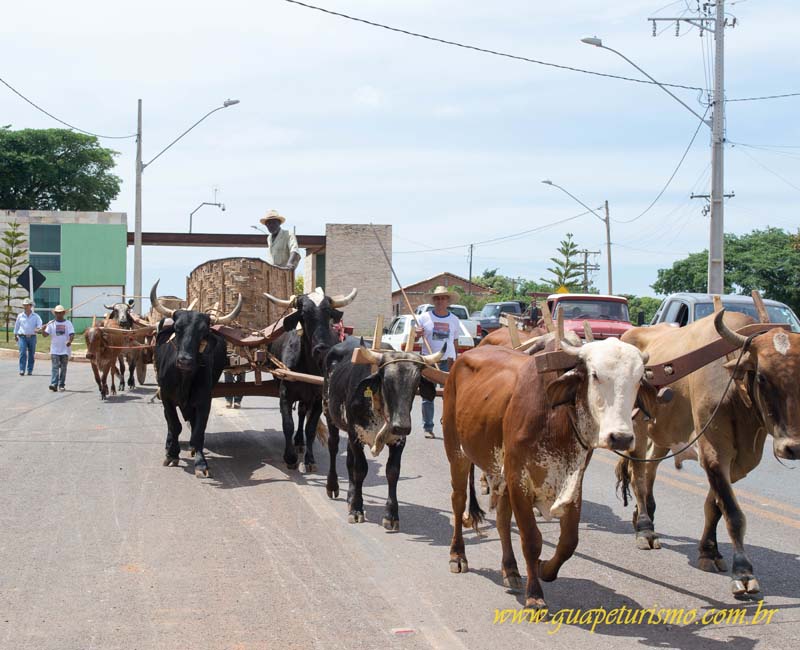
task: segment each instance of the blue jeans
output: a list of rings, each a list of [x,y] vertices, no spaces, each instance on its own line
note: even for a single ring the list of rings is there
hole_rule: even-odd
[[[245,381],[245,373],[239,373],[235,375],[229,372],[224,372],[224,381],[226,384],[231,383],[241,383]],[[243,397],[240,395],[232,397],[226,397],[227,404],[241,404]]]
[[[59,355],[51,354],[51,360],[52,364],[51,379],[50,386],[64,387],[67,370],[69,355]]]
[[[19,371],[22,375],[27,369],[27,374],[31,374],[33,370],[37,338],[36,335],[28,336],[20,335],[18,340],[19,356]]]
[[[432,432],[434,425],[433,421],[434,415],[434,403],[435,402],[423,399],[422,402],[423,430],[427,432]],[[445,359],[438,363],[440,370],[448,372],[453,361],[450,359]]]

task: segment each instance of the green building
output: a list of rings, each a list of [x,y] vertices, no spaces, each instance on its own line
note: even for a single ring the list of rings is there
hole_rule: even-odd
[[[121,301],[126,279],[127,219],[126,213],[104,212],[30,211],[19,210],[15,211],[0,211],[0,233],[15,221],[19,224],[25,238],[30,263],[47,278],[34,295],[35,309],[46,323],[52,316],[52,308],[59,304],[73,310],[67,314],[79,333],[91,324],[93,316],[102,316],[106,311],[102,305]],[[28,294],[20,287],[15,296],[16,306]]]

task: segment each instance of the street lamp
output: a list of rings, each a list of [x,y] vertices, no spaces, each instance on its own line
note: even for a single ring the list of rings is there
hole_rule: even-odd
[[[610,230],[610,222],[608,202],[607,199],[604,204],[605,210],[605,217],[600,216],[595,210],[587,205],[560,185],[553,183],[549,178],[541,181],[542,183],[559,189],[589,211],[600,220],[604,222],[606,230],[606,238],[608,265],[608,294],[613,296],[612,281],[612,264],[611,253]]]
[[[722,57],[722,34],[725,26],[721,22],[721,1],[717,6],[718,16],[715,30],[716,50],[713,105],[712,119],[707,120],[632,61],[617,50],[604,45],[598,37],[584,37],[581,42],[613,52],[631,65],[683,106],[710,128],[712,133],[712,161],[711,206],[707,292],[721,295],[724,291],[724,206],[723,202],[724,192],[724,136],[723,132],[724,122],[723,76],[724,72]]]
[[[222,105],[210,111],[204,115],[165,147],[147,163],[142,162],[142,100],[139,98],[137,116],[137,142],[135,179],[135,220],[134,243],[134,283],[135,311],[141,314],[142,276],[142,235],[141,210],[142,174],[145,168],[152,164],[158,158],[209,116],[217,111],[241,103],[236,99],[226,99]]]
[[[208,205],[209,206],[215,206],[220,208],[224,213],[225,209],[225,205],[221,203],[215,202],[203,202],[190,213],[189,229],[189,233],[192,234],[192,219],[194,214],[200,209],[204,206]]]

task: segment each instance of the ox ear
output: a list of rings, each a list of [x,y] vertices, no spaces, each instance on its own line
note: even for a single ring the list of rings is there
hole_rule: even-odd
[[[731,373],[733,373],[735,369],[736,373],[734,377],[737,380],[742,380],[746,372],[755,371],[757,366],[757,358],[752,351],[748,350],[743,355],[738,365],[738,369],[736,370],[738,356],[731,360],[722,365]]]
[[[380,373],[376,372],[363,379],[358,385],[354,394],[357,399],[366,398],[371,399],[373,395],[378,394],[381,388],[381,382]]]
[[[331,308],[329,313],[330,313],[333,323],[339,323],[341,320],[343,316],[343,312],[337,309]]]
[[[546,389],[547,398],[552,408],[556,407],[563,404],[574,404],[576,399],[578,388],[584,379],[584,375],[574,370],[564,373],[561,377],[549,383]]]
[[[290,331],[295,329],[300,321],[301,317],[301,313],[298,309],[298,311],[285,317],[283,321],[283,326],[285,331]]]
[[[424,377],[421,377],[419,387],[419,393],[423,400],[434,401],[436,394],[436,385],[432,382]]]

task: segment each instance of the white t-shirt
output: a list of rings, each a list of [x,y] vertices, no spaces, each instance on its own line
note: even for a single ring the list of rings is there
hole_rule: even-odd
[[[71,346],[67,348],[67,343],[71,334],[74,334],[74,328],[72,322],[66,319],[63,321],[50,321],[44,329],[51,338],[50,354],[55,355],[71,355]]]
[[[439,317],[432,310],[422,314],[419,318],[419,322],[424,331],[423,335],[430,345],[433,353],[437,353],[447,341],[447,348],[443,358],[447,359],[456,359],[456,341],[460,333],[460,322],[457,316],[451,313],[444,317]],[[422,354],[429,354],[426,347],[423,343],[422,350]]]

